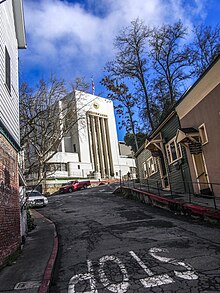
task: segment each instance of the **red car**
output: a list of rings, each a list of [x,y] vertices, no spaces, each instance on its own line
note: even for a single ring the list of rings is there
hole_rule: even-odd
[[[90,181],[81,181],[73,180],[75,181],[70,181],[62,185],[63,186],[59,189],[60,193],[65,193],[72,192],[77,190],[84,189],[91,185]]]

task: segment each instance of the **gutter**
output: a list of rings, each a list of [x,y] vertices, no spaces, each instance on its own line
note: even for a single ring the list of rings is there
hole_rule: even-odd
[[[18,46],[19,49],[24,49],[27,47],[26,42],[26,37],[24,21],[23,5],[23,1],[21,0],[12,0],[13,12],[14,13],[15,29],[17,38]]]

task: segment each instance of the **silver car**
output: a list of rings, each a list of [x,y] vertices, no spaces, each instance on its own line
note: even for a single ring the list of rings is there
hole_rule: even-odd
[[[48,203],[48,199],[44,196],[38,191],[36,190],[31,190],[33,191],[28,191],[26,192],[27,198],[27,205],[30,207],[43,207],[47,205]]]

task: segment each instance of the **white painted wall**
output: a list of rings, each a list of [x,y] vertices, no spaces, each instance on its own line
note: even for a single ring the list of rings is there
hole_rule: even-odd
[[[20,136],[19,132],[19,107],[18,84],[18,46],[16,36],[12,3],[12,0],[8,0],[0,5],[0,118],[4,125],[18,144]],[[5,46],[6,46],[11,59],[11,92],[10,94],[5,84]]]
[[[95,112],[101,114],[108,116],[109,132],[111,144],[112,155],[113,163],[114,165],[118,164],[119,154],[117,134],[114,112],[113,102],[107,99],[96,96],[89,94],[80,92],[76,92],[77,108],[82,110],[82,116],[85,117],[87,111]],[[82,161],[86,162],[90,162],[90,156],[88,148],[89,144],[88,131],[87,125],[85,120],[82,120],[79,125],[80,148],[80,153]],[[98,103],[99,107],[94,109],[94,103]]]
[[[123,157],[119,157],[119,165],[115,166],[115,168],[119,173],[119,169],[121,172],[121,176],[127,175],[128,172],[132,173],[131,172],[130,167],[131,167],[135,168],[136,166],[135,159],[131,158]],[[136,179],[136,175],[132,174],[131,174],[134,180],[135,177]]]
[[[55,154],[49,161],[51,163],[62,163],[75,162],[79,162],[79,158],[78,153],[59,152]]]
[[[67,163],[67,165],[68,171],[56,171],[53,175],[53,176],[60,177],[69,177],[67,176],[74,177],[87,177],[87,176],[90,172],[92,170],[92,166],[90,162],[80,162],[78,153],[73,153],[61,152],[57,152],[49,161],[49,163]]]

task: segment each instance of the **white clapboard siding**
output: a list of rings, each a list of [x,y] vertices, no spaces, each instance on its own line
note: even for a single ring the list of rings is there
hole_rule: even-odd
[[[18,46],[16,36],[13,13],[12,0],[8,0],[0,5],[0,119],[8,131],[19,145],[19,106],[18,83]],[[7,49],[10,56],[11,74],[11,91],[10,94],[5,84],[5,45]]]

